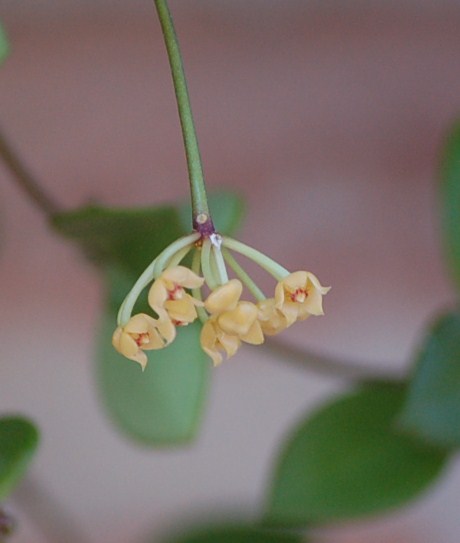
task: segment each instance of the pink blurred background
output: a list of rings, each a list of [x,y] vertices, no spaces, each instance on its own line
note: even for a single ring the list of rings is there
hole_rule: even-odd
[[[308,268],[333,287],[325,302],[326,316],[292,328],[286,338],[295,344],[398,373],[404,371],[428,321],[454,298],[441,258],[436,203],[436,171],[442,139],[460,106],[460,5],[456,2],[302,2],[170,1],[183,51],[207,180],[210,188],[233,188],[247,197],[247,219],[240,238],[268,253],[291,269]],[[2,227],[0,345],[1,364],[0,411],[19,411],[31,415],[42,429],[43,441],[30,475],[31,484],[44,487],[94,542],[131,543],[153,533],[154,538],[184,518],[228,507],[257,515],[279,441],[306,410],[345,386],[341,380],[296,368],[249,346],[215,372],[203,428],[196,442],[187,449],[151,451],[132,445],[112,429],[96,397],[92,362],[93,342],[102,300],[99,278],[72,248],[50,232],[41,216],[13,184],[7,171],[0,165]],[[12,45],[12,54],[0,72],[1,124],[32,169],[61,204],[69,208],[91,199],[117,206],[146,205],[186,198],[188,188],[180,132],[164,47],[152,4],[148,0],[83,2],[75,0],[42,2],[3,0],[1,14]],[[460,526],[460,467],[457,461],[419,502],[391,515],[321,532],[321,540],[330,543],[457,543]],[[13,543],[46,541],[24,501],[25,486],[11,504],[22,523]]]

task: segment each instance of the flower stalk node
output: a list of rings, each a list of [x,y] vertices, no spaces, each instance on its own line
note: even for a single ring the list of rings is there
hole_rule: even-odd
[[[198,213],[193,219],[193,229],[199,234],[201,239],[209,238],[211,236],[216,233],[216,231],[212,220],[209,214],[203,213]]]

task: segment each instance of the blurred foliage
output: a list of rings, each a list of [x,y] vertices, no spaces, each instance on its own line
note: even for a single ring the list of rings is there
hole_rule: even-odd
[[[448,264],[454,280],[458,288],[460,288],[460,120],[453,125],[453,126],[448,136],[443,153],[441,165],[440,193],[441,209],[441,219],[443,240]]]
[[[403,408],[399,421],[400,427],[423,438],[428,442],[444,447],[460,447],[460,313],[456,312],[447,314],[438,320],[426,336],[424,344],[419,354],[409,388],[408,396]]]
[[[13,517],[8,513],[0,508],[0,543],[3,543],[6,539],[8,537],[12,535],[14,531],[15,527],[15,521]]]
[[[275,473],[266,520],[277,524],[298,525],[331,522],[376,513],[398,506],[413,498],[435,479],[446,462],[446,453],[429,446],[411,437],[398,433],[393,425],[404,398],[404,388],[398,385],[368,385],[353,393],[332,402],[312,415],[308,414],[284,447]]]
[[[0,64],[2,64],[4,60],[5,60],[9,53],[9,45],[5,31],[3,26],[0,22]]]
[[[86,206],[77,210],[56,214],[52,220],[52,225],[58,233],[78,243],[88,257],[98,265],[116,266],[127,274],[132,275],[134,282],[155,256],[168,245],[184,233],[180,223],[178,211],[172,206],[153,207],[140,209],[122,209],[106,208],[99,206]]]
[[[24,418],[15,416],[5,416],[0,419],[0,501],[7,497],[24,474],[37,447],[39,439],[38,431],[32,422]]]
[[[178,535],[166,538],[160,543],[302,543],[306,543],[306,539],[299,536],[285,533],[269,531],[243,524],[231,524],[230,523],[220,526],[216,525],[193,528],[189,528],[183,535]]]

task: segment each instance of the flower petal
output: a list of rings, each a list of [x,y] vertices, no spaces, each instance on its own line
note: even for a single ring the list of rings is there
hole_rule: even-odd
[[[270,336],[275,335],[285,329],[289,326],[288,320],[281,310],[275,307],[275,298],[270,298],[262,301],[257,304],[259,311],[259,319],[263,333]]]
[[[208,312],[212,314],[217,314],[227,310],[234,309],[242,293],[243,287],[241,282],[237,279],[233,279],[212,291],[205,302],[205,307]]]
[[[193,303],[189,299],[185,298],[178,300],[170,300],[165,303],[165,308],[168,313],[170,318],[174,321],[186,324],[192,323],[197,317],[197,312]]]
[[[230,311],[226,311],[219,316],[217,321],[222,330],[227,333],[232,335],[241,336],[248,333],[252,325],[256,321],[258,314],[257,308],[253,303],[244,301],[238,303],[236,308]]]
[[[264,341],[264,337],[261,325],[259,321],[255,320],[248,332],[244,335],[240,336],[241,340],[247,343],[255,345],[261,345]]]
[[[166,280],[186,288],[197,288],[202,286],[204,282],[204,278],[200,277],[188,268],[184,266],[175,266],[167,269],[162,273],[161,277]]]

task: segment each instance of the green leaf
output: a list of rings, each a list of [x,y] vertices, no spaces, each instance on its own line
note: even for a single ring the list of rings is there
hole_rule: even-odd
[[[305,538],[295,535],[264,530],[241,524],[227,524],[219,526],[211,526],[191,529],[187,532],[181,535],[165,539],[162,543],[302,543],[306,543]]]
[[[119,429],[139,442],[150,445],[173,445],[190,441],[195,435],[199,427],[209,378],[210,363],[208,358],[202,350],[199,343],[200,326],[195,325],[179,328],[177,336],[173,343],[165,349],[147,352],[150,361],[143,373],[138,363],[125,359],[112,348],[111,337],[116,325],[116,313],[111,309],[105,314],[99,339],[97,362],[98,379],[100,392],[109,414]],[[123,288],[117,283],[112,286],[112,297],[118,298]],[[119,304],[112,301],[109,307],[114,308]]]
[[[459,288],[460,286],[460,174],[460,120],[453,127],[448,137],[444,150],[441,166],[441,178],[440,189],[442,230],[444,246],[451,273]]]
[[[417,358],[414,373],[399,421],[399,426],[406,431],[417,435],[429,442],[442,447],[460,447],[460,312],[446,314],[438,320],[427,335],[422,348]]]
[[[5,60],[9,53],[9,45],[6,34],[4,30],[3,26],[0,22],[0,65]]]
[[[62,235],[78,243],[88,256],[100,264],[108,264],[117,265],[125,271],[137,277],[166,246],[183,234],[177,211],[172,207],[158,207],[135,209],[113,209],[96,206],[88,206],[76,210],[55,215],[52,221],[52,226]]]
[[[427,446],[411,437],[396,433],[393,429],[393,423],[404,397],[404,388],[394,385],[378,385],[374,384],[334,401],[303,421],[286,445],[279,461],[271,491],[267,521],[278,524],[302,525],[309,523],[322,523],[364,516],[398,506],[417,496],[423,489],[437,477],[446,460],[446,453]]]
[[[131,209],[119,209],[90,205],[68,212],[56,214],[50,224],[59,234],[78,243],[89,258],[99,264],[115,266],[134,276],[138,276],[163,249],[179,237],[191,231],[190,205],[183,205],[179,210],[172,206]],[[210,203],[218,229],[224,233],[232,233],[239,224],[243,214],[243,204],[240,198],[229,192],[223,192],[210,196]]]
[[[5,499],[24,474],[37,447],[39,438],[37,430],[33,424],[24,418],[9,416],[0,419],[0,500]]]
[[[241,197],[229,191],[221,191],[223,192],[212,193],[208,196],[209,205],[216,230],[223,234],[231,235],[237,230],[241,223],[244,215],[244,203]],[[190,231],[191,227],[191,218],[192,214],[190,202],[181,206],[179,210],[181,223],[185,231]]]

